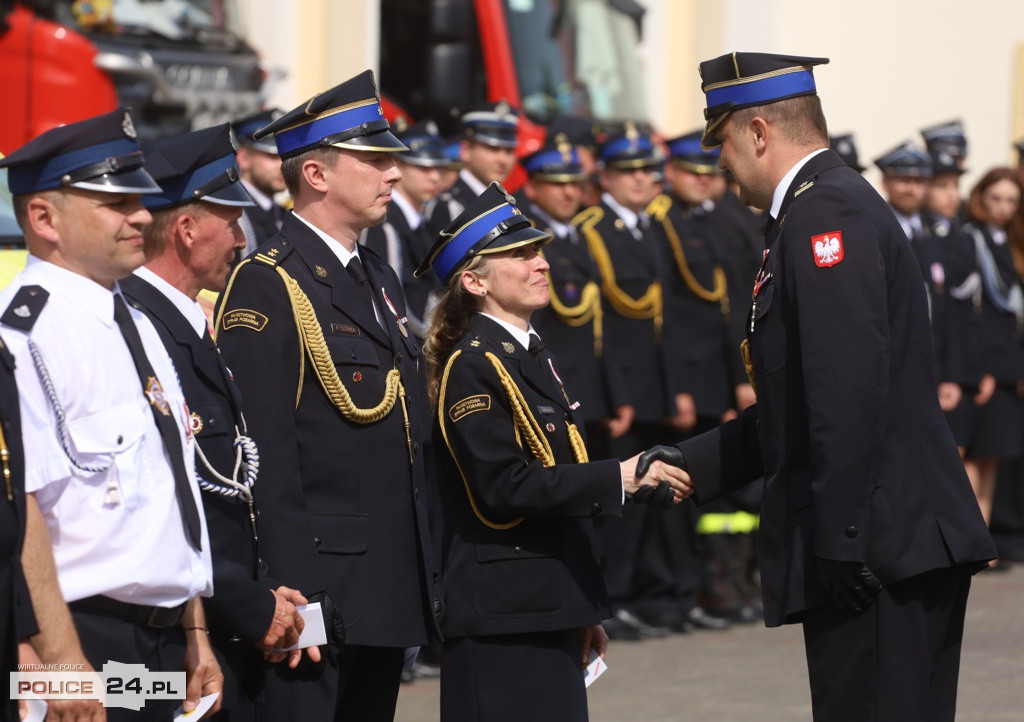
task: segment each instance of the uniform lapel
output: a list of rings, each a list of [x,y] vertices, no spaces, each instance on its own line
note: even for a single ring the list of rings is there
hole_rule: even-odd
[[[568,410],[567,406],[549,369],[542,366],[534,356],[525,349],[500,325],[476,313],[471,320],[470,327],[479,332],[486,338],[493,352],[500,358],[514,366],[522,377],[538,394]]]

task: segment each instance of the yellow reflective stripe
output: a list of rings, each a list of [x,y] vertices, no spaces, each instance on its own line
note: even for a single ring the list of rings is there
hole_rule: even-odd
[[[743,511],[738,511],[731,513],[705,513],[700,516],[696,528],[697,534],[730,534],[749,533],[759,530],[759,515]]]

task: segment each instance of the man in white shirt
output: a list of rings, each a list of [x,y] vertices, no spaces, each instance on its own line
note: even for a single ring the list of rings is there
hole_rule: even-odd
[[[129,309],[116,283],[144,262],[142,230],[152,219],[139,200],[142,193],[160,190],[145,170],[129,113],[121,110],[48,131],[0,161],[8,169],[16,216],[30,252],[27,267],[0,297],[4,337],[16,358],[26,457],[26,489],[30,516],[40,513],[49,536],[61,594],[68,603],[85,655],[96,670],[108,662],[143,664],[153,671],[187,670],[187,710],[204,694],[220,691],[222,678],[208,641],[200,597],[213,593],[209,542],[192,461],[192,440],[184,399],[172,364],[152,324],[139,312]],[[167,719],[178,701],[148,700],[141,713],[115,707],[107,710],[108,719]],[[44,564],[25,564],[34,603],[55,607],[60,618],[62,603],[49,597],[37,600],[35,591],[53,581],[43,576]],[[26,552],[46,558],[39,537],[26,544]],[[48,635],[45,612],[40,618],[41,635]]]

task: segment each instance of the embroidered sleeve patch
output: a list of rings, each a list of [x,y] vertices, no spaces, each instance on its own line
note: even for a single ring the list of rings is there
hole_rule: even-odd
[[[262,331],[266,326],[268,322],[268,317],[258,312],[248,309],[235,309],[225,314],[222,320],[222,328],[226,331],[236,327],[243,327],[258,332]]]
[[[811,243],[815,264],[819,267],[831,267],[842,261],[844,257],[844,250],[841,231],[834,231],[811,237]]]
[[[485,394],[481,394],[465,398],[457,402],[450,407],[448,412],[449,416],[453,422],[457,422],[463,418],[473,413],[480,411],[488,411],[491,407],[491,397]]]

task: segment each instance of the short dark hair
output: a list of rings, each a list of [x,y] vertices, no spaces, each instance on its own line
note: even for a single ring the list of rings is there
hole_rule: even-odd
[[[333,165],[342,151],[332,146],[314,148],[292,157],[283,160],[281,170],[289,194],[294,198],[298,193],[302,176],[302,167],[304,162],[311,159],[319,161],[327,165]]]
[[[12,206],[16,222],[23,232],[26,230],[27,218],[27,206],[33,197],[42,197],[59,207],[63,202],[66,196],[58,189],[31,193],[17,194],[12,196]]]
[[[826,120],[821,105],[820,99],[816,94],[787,99],[768,104],[741,109],[733,112],[729,120],[744,126],[755,117],[762,117],[791,140],[802,145],[823,144],[829,146]]]

